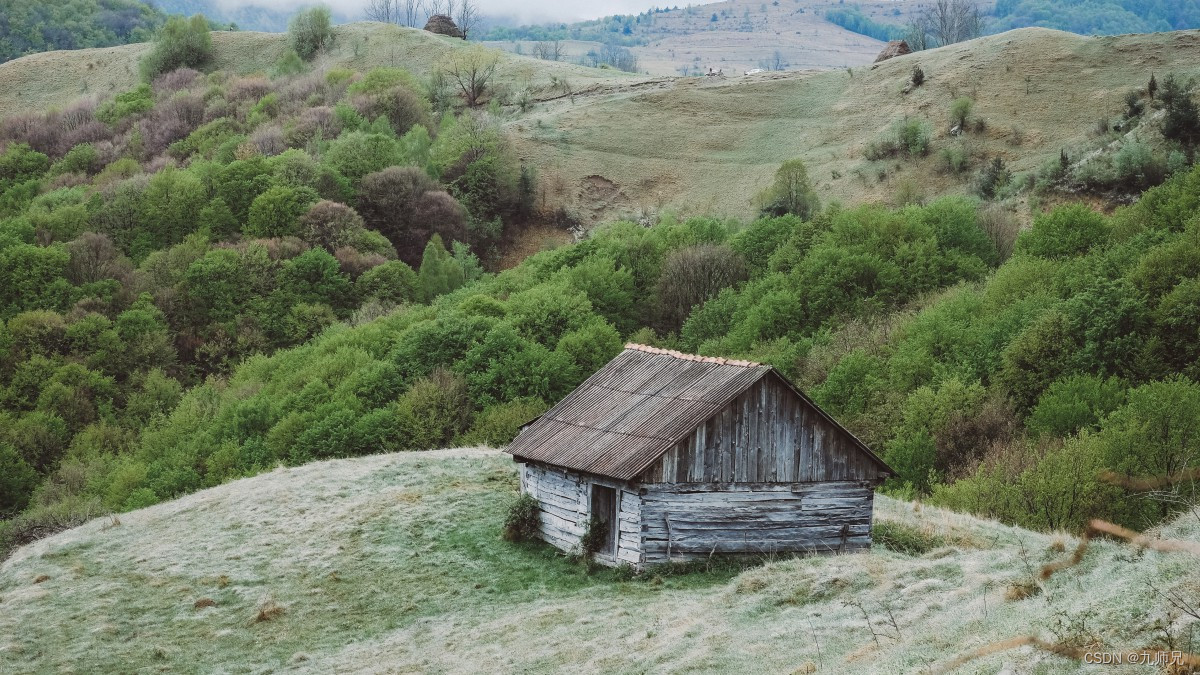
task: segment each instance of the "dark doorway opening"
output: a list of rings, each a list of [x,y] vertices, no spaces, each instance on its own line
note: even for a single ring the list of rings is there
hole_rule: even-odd
[[[615,555],[617,536],[619,527],[617,517],[617,497],[615,488],[597,485],[593,485],[591,499],[591,516],[596,519],[596,523],[603,528],[602,546],[596,551],[608,555]]]

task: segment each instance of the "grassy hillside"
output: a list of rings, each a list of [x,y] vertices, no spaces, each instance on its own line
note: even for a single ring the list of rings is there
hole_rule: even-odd
[[[105,97],[135,87],[139,81],[138,62],[150,49],[150,44],[135,44],[111,48],[49,52],[31,55],[0,65],[0,118],[63,106],[85,95]],[[447,53],[465,46],[462,41],[408,28],[384,24],[365,22],[336,26],[333,46],[316,64],[317,68],[343,67],[362,72],[378,67],[402,67],[419,76],[428,76]],[[286,34],[243,31],[218,31],[211,34],[216,54],[211,69],[237,74],[272,72],[288,47]],[[545,85],[553,76],[568,79],[578,88],[597,82],[622,81],[630,76],[563,63],[541,63],[513,56],[506,58],[499,72],[499,80],[513,85],[530,80],[533,85]]]
[[[787,560],[758,559],[744,569],[723,566],[683,576],[653,573],[632,579],[614,571],[588,573],[546,547],[508,544],[499,539],[503,513],[517,486],[513,463],[495,450],[452,450],[341,460],[270,472],[116,518],[103,518],[21,549],[0,567],[0,668],[8,672],[79,670],[430,672],[496,671],[553,672],[565,667],[611,671],[916,673],[946,665],[953,657],[996,641],[1033,633],[1049,641],[1104,650],[1162,647],[1168,638],[1186,636],[1194,618],[1173,616],[1168,602],[1148,589],[1194,597],[1200,560],[1183,553],[1136,552],[1118,543],[1094,543],[1080,566],[1035,583],[1037,567],[1066,557],[1074,542],[880,497],[875,531],[903,553],[878,546],[869,554]],[[1151,668],[1087,667],[1027,647],[988,656],[954,672],[1158,672]],[[1166,536],[1200,540],[1198,520],[1190,515],[1163,529]]]
[[[1076,158],[1113,140],[1095,133],[1098,118],[1114,121],[1121,117],[1126,91],[1144,86],[1153,73],[1199,74],[1200,32],[1092,38],[1041,29],[1026,29],[894,59],[869,67],[818,73],[772,73],[723,79],[676,79],[634,86],[537,107],[529,117],[511,123],[525,157],[555,175],[555,197],[576,206],[584,219],[666,210],[744,217],[754,209],[751,199],[784,160],[803,158],[821,198],[849,203],[892,201],[903,186],[923,198],[970,191],[973,172],[992,158],[1001,157],[1015,173],[1033,172],[1064,150]],[[867,147],[903,119],[924,121],[932,131],[930,155],[914,159],[869,160]],[[975,117],[985,121],[984,130],[953,137],[949,115],[951,101],[965,96],[973,99]],[[970,157],[964,173],[947,172],[939,152],[949,147]],[[912,69],[919,64],[927,77],[924,85],[904,95]]]
[[[1184,76],[1200,74],[1200,32],[1183,32],[1092,38],[1042,29],[1024,29],[851,70],[705,78],[650,78],[506,54],[498,78],[513,95],[528,89],[532,108],[509,107],[506,121],[523,159],[542,173],[542,205],[566,207],[583,222],[671,210],[679,213],[747,217],[756,211],[752,199],[783,161],[802,157],[822,199],[851,203],[893,201],[899,191],[915,200],[970,192],[976,171],[999,156],[1017,174],[1033,173],[1064,150],[1075,159],[1120,140],[1120,135],[1096,134],[1099,118],[1108,126],[1122,120],[1125,94],[1170,71]],[[0,65],[0,88],[16,95],[0,97],[0,116],[64,105],[85,94],[108,95],[134,86],[145,44],[115,48],[38,54]],[[401,27],[362,23],[337,27],[335,48],[317,65],[360,69],[396,65],[427,76],[446,52],[463,47],[460,42]],[[215,32],[216,68],[238,73],[270,72],[287,48],[283,34]],[[928,124],[932,138],[927,156],[868,160],[868,147],[905,118]],[[962,136],[951,136],[950,103],[969,96],[982,126]],[[926,84],[905,95],[903,91],[916,65],[926,74]],[[948,171],[940,153],[953,150],[965,159],[961,169]]]

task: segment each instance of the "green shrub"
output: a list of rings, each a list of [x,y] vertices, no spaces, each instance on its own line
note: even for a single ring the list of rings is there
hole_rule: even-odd
[[[299,12],[290,21],[288,27],[289,44],[303,60],[310,60],[319,52],[331,45],[333,40],[333,34],[330,8],[317,6]]]
[[[506,515],[503,531],[503,539],[520,542],[538,540],[540,533],[540,505],[535,497],[523,492],[511,504]]]
[[[1167,177],[1167,165],[1165,156],[1155,153],[1153,149],[1143,143],[1132,141],[1125,144],[1113,157],[1113,168],[1115,172],[1115,179],[1120,186],[1130,191],[1140,191],[1159,184]]]
[[[793,214],[805,220],[812,216],[819,208],[819,201],[809,179],[806,167],[801,159],[784,162],[777,171],[772,186],[758,196],[763,215],[778,216]]]
[[[21,143],[15,143],[8,146],[0,157],[0,192],[16,184],[42,177],[50,167],[50,161],[48,156],[32,149],[29,145]]]
[[[148,81],[162,74],[184,67],[201,69],[210,62],[214,55],[208,22],[203,15],[198,14],[188,18],[177,16],[171,16],[156,35],[152,49],[143,59],[140,65],[143,78]]]
[[[920,120],[906,117],[893,122],[888,132],[881,138],[869,144],[866,153],[867,159],[878,160],[901,154],[911,157],[925,156],[929,151],[931,132],[929,125]]]
[[[416,381],[395,406],[403,428],[408,432],[408,439],[400,441],[406,449],[425,450],[446,447],[460,434],[468,429],[472,420],[473,412],[466,379],[443,369],[436,369],[428,376]]]
[[[977,189],[979,194],[986,199],[998,198],[1002,189],[1009,185],[1012,180],[1012,173],[1007,168],[1002,158],[996,157],[981,170],[977,182]]]
[[[1187,147],[1191,147],[1200,142],[1200,111],[1191,97],[1195,82],[1185,81],[1171,74],[1164,78],[1159,97],[1166,107],[1166,111],[1163,122],[1163,135],[1170,140],[1177,141]]]
[[[134,89],[119,93],[111,100],[104,103],[98,107],[95,114],[97,119],[105,123],[113,124],[131,115],[140,115],[152,109],[154,105],[154,98],[150,84],[140,84]]]
[[[1101,420],[1123,403],[1126,391],[1126,384],[1117,378],[1104,378],[1094,375],[1074,375],[1055,381],[1042,395],[1026,421],[1030,433],[1036,436],[1045,435],[1062,438],[1075,434],[1082,430],[1097,430]]]
[[[356,184],[365,176],[403,162],[402,147],[395,138],[382,134],[351,131],[342,134],[330,143],[323,156],[323,162],[333,168]]]
[[[244,232],[250,237],[272,237],[295,236],[299,233],[299,219],[308,212],[311,206],[319,201],[319,195],[310,188],[274,187],[267,190],[253,200],[249,210],[247,223]]]
[[[8,443],[0,442],[0,518],[7,517],[18,512],[26,507],[40,479],[33,467],[28,464],[17,449]]]
[[[89,143],[73,146],[64,156],[51,167],[49,175],[54,176],[71,173],[94,174],[101,168],[98,154],[93,145]]]
[[[1083,204],[1073,204],[1056,208],[1049,213],[1035,216],[1032,228],[1021,234],[1017,242],[1018,251],[1045,258],[1062,258],[1082,254],[1105,242],[1110,229],[1106,217]]]
[[[874,543],[896,552],[912,556],[920,556],[942,547],[949,545],[948,541],[940,535],[926,529],[892,520],[876,520],[872,527],[872,539]]]
[[[952,102],[950,108],[950,118],[952,126],[957,126],[962,133],[967,132],[967,127],[973,107],[973,102],[971,98],[967,97],[959,97]]]
[[[580,540],[580,551],[583,556],[588,557],[603,549],[606,545],[609,539],[610,532],[609,525],[601,521],[598,517],[593,515],[589,518],[585,524],[584,532]]]
[[[1124,101],[1126,108],[1125,114],[1127,119],[1132,120],[1141,116],[1144,111],[1144,105],[1139,91],[1135,89],[1126,93]]]
[[[946,147],[941,149],[940,154],[944,170],[955,175],[962,174],[969,167],[969,156],[965,148],[959,147]]]
[[[893,131],[901,151],[912,157],[928,155],[931,133],[929,125],[919,119],[909,119],[899,120],[893,124]]]
[[[294,48],[289,48],[275,65],[275,74],[279,76],[289,76],[301,74],[305,71],[305,65],[303,60]]]
[[[356,282],[356,289],[363,300],[372,298],[392,303],[399,304],[416,300],[418,295],[418,283],[417,274],[407,265],[400,261],[389,261],[364,272]]]
[[[351,95],[368,94],[381,94],[400,85],[416,92],[422,89],[420,82],[407,70],[394,67],[381,67],[370,70],[359,80],[349,85],[347,93]]]
[[[511,402],[495,404],[486,408],[476,416],[474,424],[464,437],[464,443],[475,445],[484,445],[497,448],[507,446],[518,434],[522,426],[532,421],[548,409],[547,403],[537,398],[519,398]]]
[[[1091,518],[1120,519],[1120,490],[1100,480],[1099,475],[1103,468],[1095,441],[1084,435],[1059,446],[1028,448],[1021,444],[1000,448],[996,456],[988,458],[973,474],[952,484],[938,486],[930,500],[934,504],[956,510],[999,519],[1024,527],[1040,530],[1080,530]]]

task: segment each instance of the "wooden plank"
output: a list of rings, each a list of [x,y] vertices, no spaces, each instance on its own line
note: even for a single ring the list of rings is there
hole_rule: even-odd
[[[797,423],[798,399],[789,391],[785,393],[787,404],[787,409],[783,420],[784,436],[782,443],[782,448],[784,455],[784,463],[779,479],[783,482],[797,481],[798,438],[797,434],[798,430]]]
[[[756,482],[701,483],[663,483],[644,487],[646,494],[702,493],[716,490],[725,491],[780,491],[787,492],[803,491],[816,493],[825,491],[832,492],[839,490],[852,489],[873,490],[873,483],[869,481],[851,481],[799,482],[784,483]]]
[[[746,481],[743,454],[745,447],[743,436],[743,430],[744,422],[742,397],[737,397],[731,405],[732,426],[731,433],[731,466],[732,482]]]
[[[583,531],[583,526],[578,522],[563,518],[561,516],[542,510],[539,517],[542,524],[550,526],[570,535],[577,537],[582,535]]]
[[[718,424],[719,428],[718,439],[718,469],[715,482],[727,482],[733,480],[733,446],[732,441],[733,429],[731,406],[727,405],[720,411]]]
[[[797,471],[796,480],[802,482],[812,480],[811,473],[811,444],[809,439],[808,412],[807,407],[802,407],[798,412],[798,437],[797,442],[798,448]]]
[[[769,461],[771,452],[770,443],[770,418],[769,411],[772,404],[770,393],[770,389],[766,380],[760,380],[757,386],[758,390],[759,407],[757,411],[757,437],[756,441],[757,453],[757,481],[770,481],[769,474]]]
[[[704,471],[701,480],[714,480],[716,475],[716,451],[714,444],[716,441],[716,420],[711,417],[704,421]]]

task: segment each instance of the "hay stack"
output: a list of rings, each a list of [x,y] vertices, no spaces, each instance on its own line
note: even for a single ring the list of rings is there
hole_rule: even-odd
[[[432,15],[423,29],[436,34],[445,35],[457,38],[465,39],[465,35],[454,22],[451,17],[441,14]]]
[[[875,60],[875,64],[898,56],[909,54],[913,52],[905,40],[895,40],[889,42],[883,51],[879,54]]]

